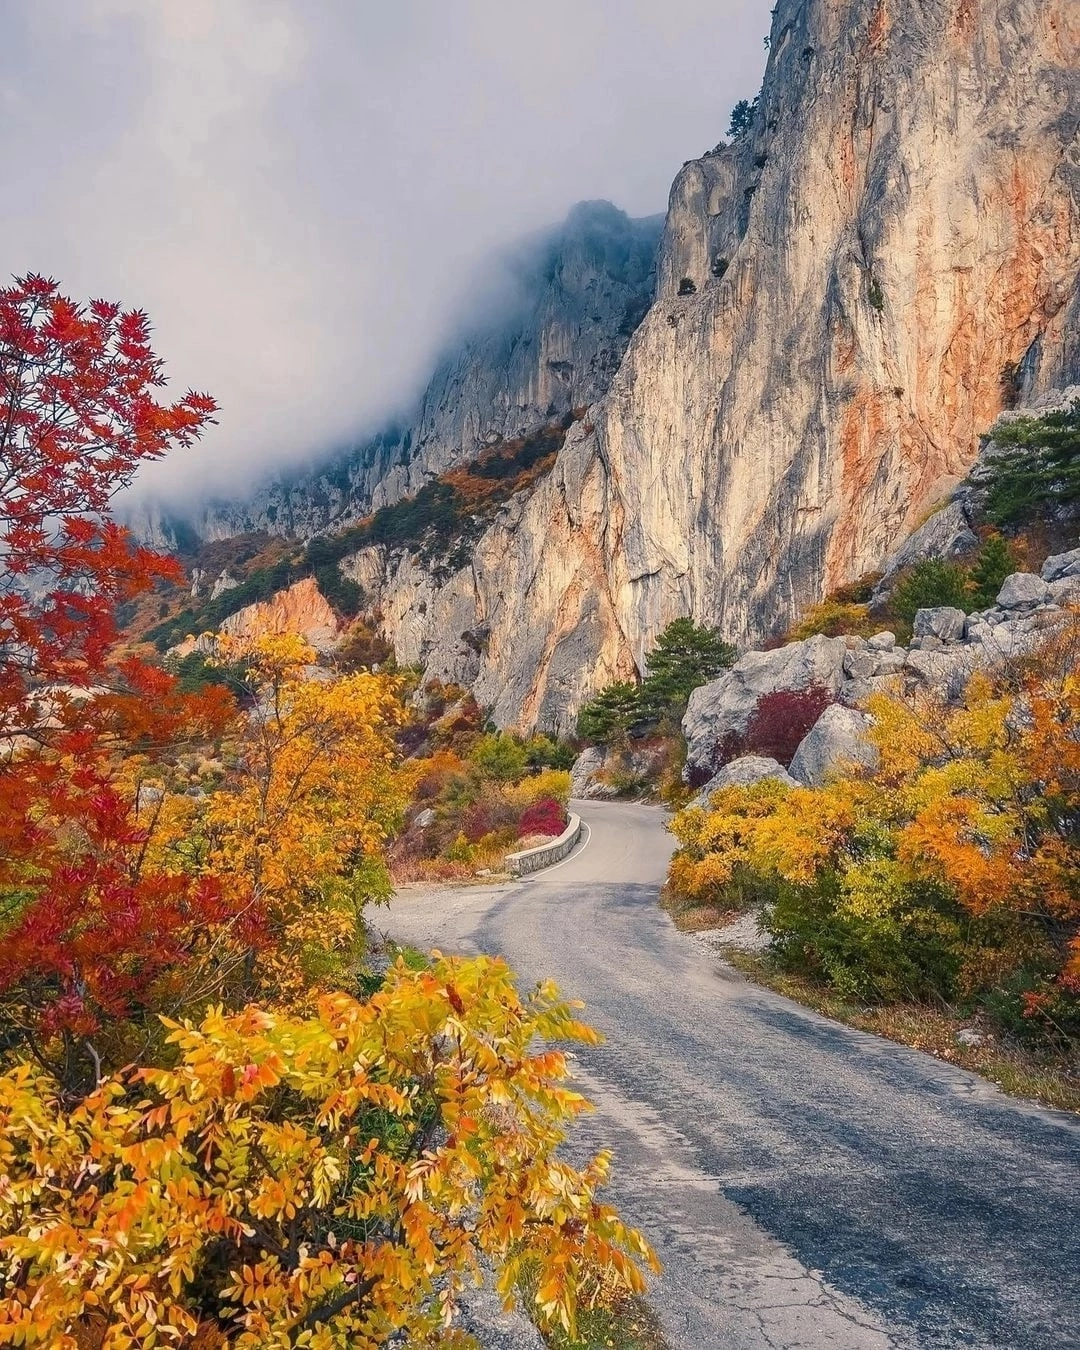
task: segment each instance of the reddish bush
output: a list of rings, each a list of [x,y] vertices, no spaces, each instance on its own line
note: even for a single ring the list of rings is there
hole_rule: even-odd
[[[465,811],[462,818],[462,832],[467,840],[471,843],[475,843],[498,827],[495,816],[487,802],[482,800],[473,803]]]
[[[751,753],[773,758],[785,766],[789,765],[800,743],[824,711],[834,700],[833,694],[824,686],[817,685],[798,690],[780,690],[761,696],[748,721],[741,753]]]
[[[566,813],[561,803],[553,798],[541,798],[528,807],[521,817],[519,832],[522,837],[533,835],[544,835],[557,836],[565,829],[567,821]]]

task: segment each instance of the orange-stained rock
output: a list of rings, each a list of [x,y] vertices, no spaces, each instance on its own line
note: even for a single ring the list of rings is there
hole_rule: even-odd
[[[340,635],[340,626],[333,610],[321,593],[314,578],[307,578],[277,593],[268,600],[245,607],[222,622],[220,631],[235,637],[254,638],[271,634],[296,633],[303,637],[317,650],[326,650],[333,646]]]
[[[527,501],[513,503],[479,541],[471,565],[453,577],[455,644],[464,628],[482,633],[473,688],[498,723],[569,727],[575,710],[596,688],[638,666],[666,623],[687,613],[741,642],[774,632],[838,584],[875,568],[968,468],[1013,383],[1023,402],[1080,379],[1080,157],[1075,134],[1080,115],[1080,9],[1074,0],[780,0],[773,13],[768,67],[754,128],[730,148],[688,163],[675,180],[659,259],[657,301],[635,334],[609,392],[570,434],[554,470]],[[450,659],[441,628],[409,611],[410,644],[436,673]],[[435,585],[428,614],[442,614]],[[383,611],[394,612],[390,578]],[[684,277],[697,289],[679,295]]]

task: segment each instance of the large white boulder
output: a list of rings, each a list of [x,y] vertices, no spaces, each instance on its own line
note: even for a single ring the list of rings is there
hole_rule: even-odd
[[[746,755],[732,761],[719,770],[694,799],[691,804],[695,806],[705,805],[713,793],[722,788],[733,786],[746,787],[767,779],[774,779],[790,787],[798,786],[797,782],[779,762],[772,758],[754,755]]]
[[[875,768],[878,762],[878,752],[866,737],[871,718],[856,710],[834,703],[824,711],[799,745],[790,767],[791,777],[808,786],[820,786],[834,773],[848,765]]]
[[[834,694],[839,694],[845,680],[844,661],[849,649],[849,639],[816,635],[804,641],[789,644],[775,650],[747,652],[728,673],[692,692],[682,725],[688,748],[686,775],[688,781],[695,772],[714,772],[714,753],[729,733],[744,734],[750,716],[762,696],[781,690],[798,690],[821,685]]]

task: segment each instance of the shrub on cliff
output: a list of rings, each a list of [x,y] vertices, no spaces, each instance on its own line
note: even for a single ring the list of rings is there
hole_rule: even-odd
[[[1040,515],[1053,515],[1062,511],[1071,514],[1080,508],[1080,398],[1067,409],[1054,411],[1039,417],[1023,417],[999,424],[993,431],[992,444],[980,477],[986,487],[985,510],[988,519],[997,524],[1023,524]]]
[[[825,686],[815,685],[799,690],[782,689],[761,696],[749,718],[744,738],[745,748],[742,753],[749,753],[775,759],[786,767],[791,763],[800,743],[835,697]]]
[[[969,596],[965,608],[972,607],[979,610],[986,609],[993,605],[1005,579],[1017,569],[1017,562],[1013,548],[1000,534],[993,534],[986,539],[968,575]]]

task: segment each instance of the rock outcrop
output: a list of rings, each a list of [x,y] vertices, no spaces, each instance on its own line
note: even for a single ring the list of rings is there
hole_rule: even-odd
[[[334,612],[320,592],[314,578],[308,578],[300,581],[266,601],[258,602],[240,609],[221,623],[221,632],[239,638],[255,638],[272,634],[295,633],[305,638],[316,651],[326,651],[333,647],[340,635],[340,627]]]
[[[377,607],[400,660],[421,659],[431,674],[466,680],[499,725],[568,731],[582,701],[611,680],[632,675],[667,622],[686,614],[742,644],[783,628],[835,586],[883,566],[934,503],[944,500],[976,458],[979,439],[1006,406],[1033,406],[1080,379],[1080,25],[1074,0],[779,0],[773,11],[767,71],[750,128],[732,144],[686,164],[673,184],[657,268],[657,300],[629,340],[644,265],[630,222],[600,224],[624,240],[616,260],[583,244],[506,343],[497,379],[475,374],[466,355],[442,367],[408,432],[391,432],[358,461],[269,495],[223,526],[308,532],[398,494],[493,436],[511,434],[531,417],[608,391],[570,431],[553,469],[530,494],[513,499],[482,534],[467,565],[439,567],[404,558],[378,559]],[[963,511],[931,526],[950,535],[947,550],[969,542]],[[917,653],[927,669],[945,658],[928,648]],[[614,354],[630,341],[613,380]],[[941,551],[937,536],[916,546]]]
[[[1025,655],[1066,626],[1077,624],[1080,593],[1065,589],[1080,581],[1069,569],[1080,568],[1080,549],[1048,559],[1043,571],[1057,578],[1049,583],[1033,574],[1017,573],[1007,579],[991,609],[967,615],[949,606],[919,611],[918,631],[908,648],[898,646],[892,633],[881,633],[870,638],[817,636],[770,651],[750,651],[720,678],[693,691],[682,725],[688,748],[684,777],[688,783],[711,776],[710,790],[731,734],[741,735],[761,696],[781,690],[801,690],[813,685],[828,689],[837,701],[823,713],[799,746],[787,772],[803,783],[817,785],[842,759],[865,765],[871,762],[870,748],[863,739],[865,720],[858,706],[877,691],[910,694],[925,690],[945,699],[958,698],[976,669],[994,669]],[[1056,600],[1051,587],[1063,587]]]
[[[396,424],[316,470],[280,476],[256,489],[248,500],[209,504],[192,523],[200,539],[218,539],[249,531],[305,537],[351,523],[374,509],[416,491],[430,478],[477,455],[486,445],[520,436],[604,395],[634,332],[654,296],[656,250],[663,218],[633,219],[606,201],[580,202],[560,227],[539,234],[519,246],[509,258],[493,260],[493,270],[507,270],[511,293],[448,349],[415,407]],[[133,525],[156,544],[170,543],[170,524],[156,507],[147,504]]]
[[[485,630],[474,688],[499,723],[566,729],[582,699],[613,678],[632,673],[666,623],[682,614],[719,626],[731,640],[749,641],[785,625],[834,586],[880,566],[932,503],[942,498],[975,460],[979,438],[1009,401],[1031,402],[1080,378],[1080,175],[1077,17],[1068,0],[782,0],[774,10],[767,72],[753,126],[734,145],[687,164],[674,183],[660,256],[657,302],[637,331],[608,394],[569,435],[554,470],[526,502],[514,502],[479,541],[470,570],[474,612],[460,629]]]

